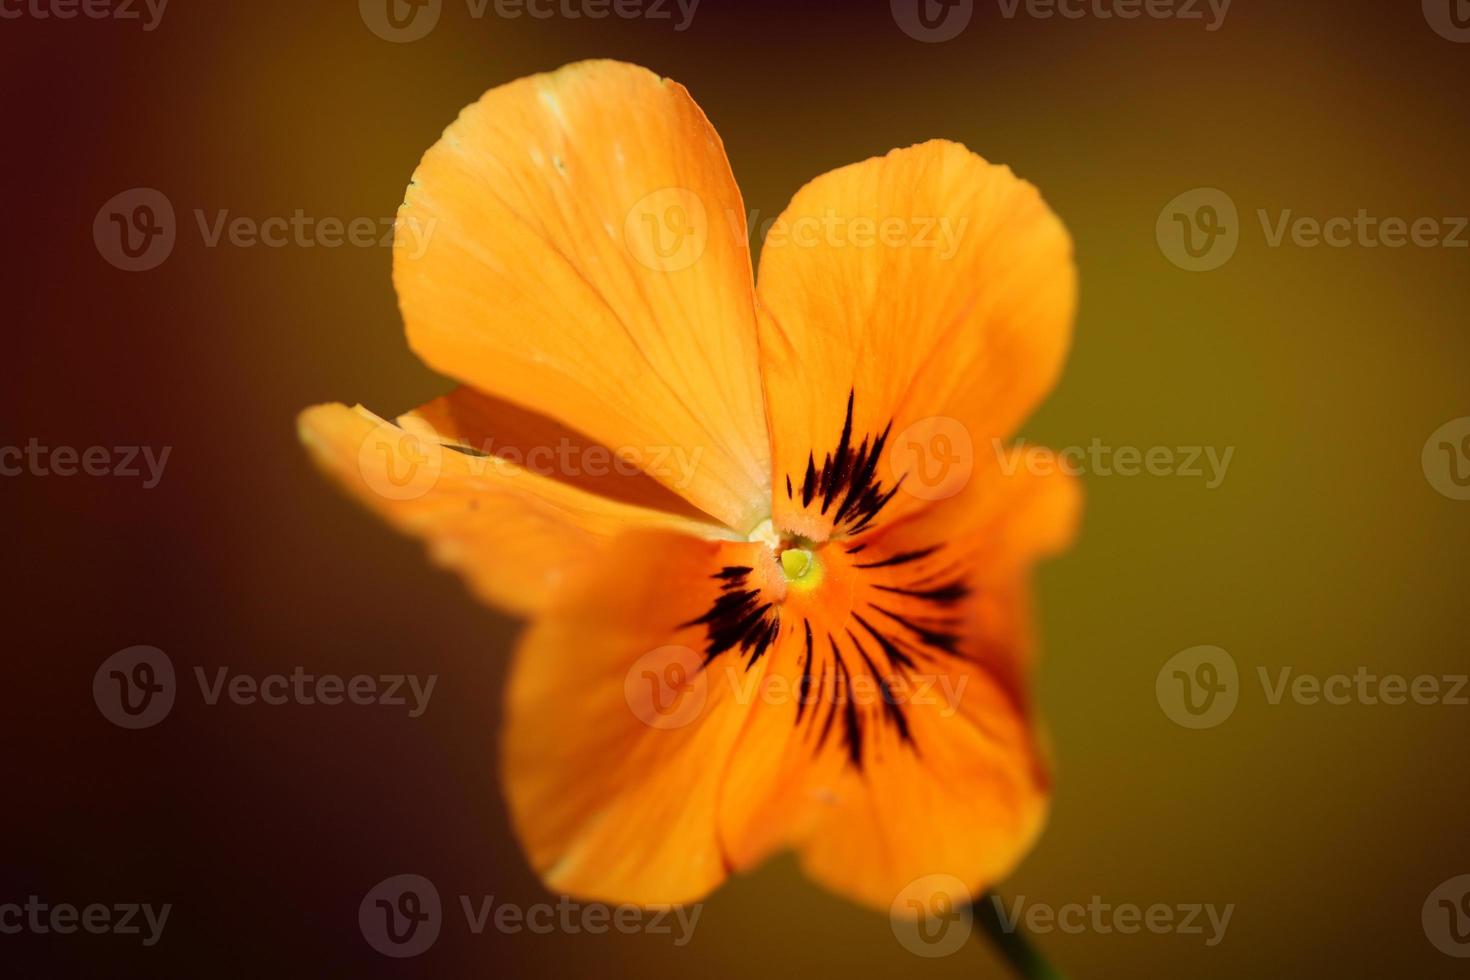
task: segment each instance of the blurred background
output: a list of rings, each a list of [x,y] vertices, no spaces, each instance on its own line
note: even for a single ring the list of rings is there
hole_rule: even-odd
[[[170,448],[162,478],[3,476],[6,645],[0,902],[172,903],[158,944],[118,935],[0,935],[0,961],[23,976],[779,976],[1004,976],[984,942],[929,959],[899,941],[886,918],[821,892],[782,858],[711,896],[686,946],[665,935],[470,933],[457,900],[554,904],[517,852],[497,782],[501,686],[519,624],[492,612],[318,475],[295,438],[295,413],[310,403],[359,400],[388,416],[450,389],[406,350],[385,247],[211,246],[196,217],[391,219],[417,160],[461,108],[492,86],[590,56],[636,61],[686,84],[723,136],[748,209],[773,219],[800,184],[825,170],[932,137],[956,139],[1036,183],[1075,235],[1083,293],[1074,351],[1060,386],[1023,434],[1054,447],[1114,447],[1200,449],[1203,475],[1089,471],[1085,527],[1075,550],[1041,571],[1039,693],[1058,768],[1049,829],[1002,894],[1030,905],[1234,906],[1225,935],[1054,929],[1036,940],[1069,976],[1463,976],[1470,944],[1466,821],[1470,705],[1312,702],[1269,694],[1281,675],[1464,675],[1467,646],[1470,446],[1470,229],[1467,14],[1464,2],[1179,4],[1129,19],[1129,0],[1089,0],[1066,18],[1024,1],[832,5],[703,0],[691,10],[649,0],[638,17],[590,18],[584,0],[559,0],[547,18],[455,0],[423,8],[351,2],[89,6],[0,1],[7,356],[0,358],[0,446]],[[205,704],[192,672],[438,675],[429,709]],[[403,872],[427,876],[445,899],[447,923],[432,950],[407,961],[380,956],[358,931],[357,905],[380,880]],[[157,726],[125,731],[97,710],[92,679],[107,656],[140,643],[164,650],[180,673],[178,703]],[[154,268],[101,246],[110,200],[139,187],[160,192],[178,216],[173,248]],[[1171,657],[1207,644],[1236,672],[1225,715],[1202,724],[1170,700]],[[1396,247],[1357,229],[1337,248],[1277,227],[1360,214],[1434,223]],[[1212,480],[1204,449],[1233,454]]]

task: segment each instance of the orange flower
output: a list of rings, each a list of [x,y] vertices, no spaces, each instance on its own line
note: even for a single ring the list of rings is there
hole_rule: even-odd
[[[1076,290],[1069,235],[1033,187],[953,142],[933,141],[830,172],[804,187],[768,233],[757,276],[752,276],[744,208],[718,135],[682,86],[630,65],[597,60],[506,84],[468,108],[421,161],[400,213],[394,275],[411,346],[429,365],[466,385],[390,423],[360,408],[325,404],[302,413],[301,436],[322,464],[396,526],[421,537],[487,601],[532,618],[508,680],[504,770],[510,810],[524,851],[550,888],[592,899],[647,904],[692,901],[779,849],[795,848],[807,872],[828,888],[884,909],[918,876],[956,876],[961,902],[1009,872],[1037,837],[1050,787],[1027,699],[1029,566],[1072,538],[1080,492],[1044,450],[998,451],[1056,380],[1069,342]]]

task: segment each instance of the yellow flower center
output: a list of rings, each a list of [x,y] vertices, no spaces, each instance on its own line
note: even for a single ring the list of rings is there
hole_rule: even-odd
[[[814,551],[800,547],[791,547],[781,552],[779,560],[788,582],[794,587],[804,590],[811,590],[821,583],[824,576],[822,561]]]

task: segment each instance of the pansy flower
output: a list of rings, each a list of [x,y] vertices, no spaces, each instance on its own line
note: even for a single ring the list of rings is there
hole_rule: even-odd
[[[400,211],[394,277],[411,348],[463,387],[392,419],[340,404],[309,408],[299,420],[303,439],[326,469],[396,526],[421,538],[487,602],[530,619],[508,678],[502,773],[514,827],[529,860],[550,889],[590,899],[645,904],[697,901],[733,873],[789,848],[822,886],[885,910],[917,878],[942,875],[960,902],[1009,873],[1039,835],[1050,782],[1028,695],[1031,649],[1027,584],[1034,561],[1070,542],[1080,493],[1047,451],[1005,447],[1057,378],[1068,346],[1076,298],[1070,236],[1033,187],[954,142],[932,141],[841,168],[807,183],[768,231],[754,275],[744,206],[718,135],[684,87],[636,66],[595,60],[497,87],[464,111],[421,160]]]

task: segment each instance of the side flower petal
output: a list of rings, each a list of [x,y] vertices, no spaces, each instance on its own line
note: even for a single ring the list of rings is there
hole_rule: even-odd
[[[438,562],[459,572],[480,598],[514,613],[531,614],[541,610],[569,571],[593,559],[617,535],[632,528],[678,528],[694,534],[715,536],[729,533],[713,523],[659,510],[649,505],[667,494],[642,476],[622,482],[621,501],[532,470],[493,453],[506,447],[476,428],[475,416],[463,414],[481,402],[473,393],[459,393],[388,422],[363,408],[331,403],[306,410],[297,421],[301,437],[320,465],[356,497],[401,530],[424,539]],[[620,492],[605,484],[596,488],[604,493]]]

